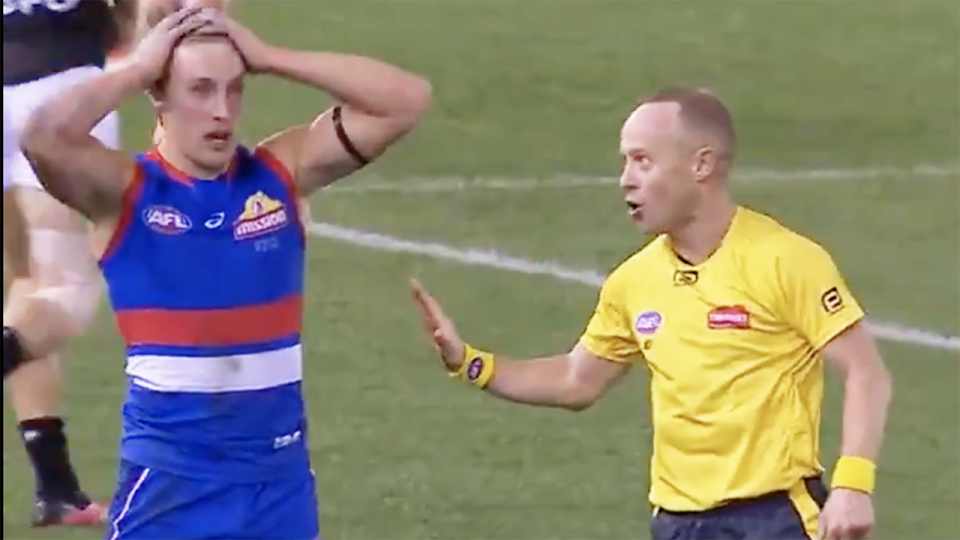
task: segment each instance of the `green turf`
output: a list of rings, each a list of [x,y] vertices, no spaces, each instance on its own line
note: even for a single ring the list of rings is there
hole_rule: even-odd
[[[617,131],[635,99],[660,85],[680,82],[714,87],[729,101],[738,119],[744,170],[861,169],[929,164],[955,170],[960,164],[960,5],[947,1],[390,1],[245,1],[237,6],[247,21],[280,44],[371,53],[426,73],[435,85],[435,109],[417,134],[352,183],[403,182],[410,177],[615,176],[618,168]],[[644,376],[638,372],[594,409],[579,416],[500,404],[447,381],[420,336],[405,286],[407,276],[419,275],[443,298],[468,338],[518,356],[565,349],[577,338],[596,296],[591,287],[406,255],[387,254],[321,239],[311,243],[306,341],[309,353],[306,386],[313,426],[311,444],[320,482],[324,535],[328,539],[500,538],[505,539],[647,538],[646,490],[650,435]],[[904,172],[870,180],[745,182],[736,186],[744,201],[815,237],[832,251],[864,305],[878,318],[960,335],[960,175],[932,177]],[[324,221],[411,239],[493,249],[520,257],[559,261],[575,268],[605,271],[640,245],[612,185],[437,193],[337,193],[318,197],[313,214]],[[877,500],[879,538],[959,538],[960,362],[956,353],[885,342],[882,349],[897,381]],[[106,315],[91,334],[74,345],[68,368],[68,414],[74,458],[91,493],[108,498],[114,476],[123,357],[113,326]],[[4,538],[96,538],[100,531],[33,531],[26,527],[33,484],[8,405],[4,407]],[[245,128],[252,137],[309,117],[327,101],[312,91],[265,79],[252,85]],[[826,400],[824,457],[832,462],[839,440],[839,387],[833,380]],[[142,103],[126,110],[124,127],[131,148],[146,143],[150,118]]]

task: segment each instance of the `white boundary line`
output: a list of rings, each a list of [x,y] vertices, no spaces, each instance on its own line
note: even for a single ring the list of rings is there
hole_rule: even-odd
[[[602,284],[605,275],[597,271],[573,269],[552,261],[540,261],[517,258],[493,250],[461,249],[444,244],[412,240],[325,223],[308,222],[307,229],[310,235],[334,240],[380,251],[415,254],[466,265],[477,266],[530,275],[548,276],[563,281],[598,287]],[[880,339],[941,350],[960,351],[960,337],[940,334],[893,323],[874,322],[870,326],[874,335]]]
[[[611,176],[559,175],[549,177],[453,176],[408,176],[394,180],[375,175],[368,178],[354,180],[344,184],[337,184],[325,190],[324,194],[411,193],[445,193],[478,190],[528,190],[545,188],[560,189],[583,188],[617,185],[619,178]],[[818,169],[794,170],[762,169],[744,169],[734,174],[734,181],[739,183],[812,182],[835,182],[871,180],[903,177],[921,180],[960,176],[960,166],[942,166],[929,164],[906,168]]]

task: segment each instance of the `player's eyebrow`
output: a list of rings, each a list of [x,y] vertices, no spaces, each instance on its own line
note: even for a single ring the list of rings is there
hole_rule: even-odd
[[[192,84],[203,83],[210,83],[217,84],[218,80],[211,77],[205,76],[201,76],[194,78],[190,81]],[[230,85],[236,84],[243,81],[244,75],[245,74],[240,74],[230,79],[226,84]]]

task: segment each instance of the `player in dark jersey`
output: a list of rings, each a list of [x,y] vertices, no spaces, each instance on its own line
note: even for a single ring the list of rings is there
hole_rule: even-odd
[[[5,0],[3,5],[4,149],[4,256],[10,285],[4,315],[3,342],[3,372],[24,444],[36,472],[37,502],[32,522],[36,526],[63,524],[89,525],[102,523],[103,509],[84,494],[70,462],[60,409],[60,372],[57,351],[66,340],[83,332],[98,307],[101,287],[96,264],[87,251],[87,224],[80,216],[48,195],[18,146],[19,135],[31,113],[52,95],[102,72],[108,51],[128,37],[133,29],[134,2],[130,0]],[[111,148],[118,145],[118,120],[114,112],[96,126],[92,133]]]

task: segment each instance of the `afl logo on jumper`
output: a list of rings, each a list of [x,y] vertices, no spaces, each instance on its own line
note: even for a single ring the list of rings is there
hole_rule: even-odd
[[[287,225],[289,220],[286,208],[282,202],[273,199],[259,191],[247,199],[242,212],[234,223],[234,236],[236,240],[241,240],[267,234],[278,230]]]
[[[192,226],[191,220],[184,214],[171,206],[150,206],[143,211],[142,217],[147,226],[159,233],[167,235],[177,235],[182,234],[190,230]]]
[[[635,325],[636,331],[641,334],[654,334],[663,323],[663,317],[658,311],[647,311],[642,313],[636,318]]]

